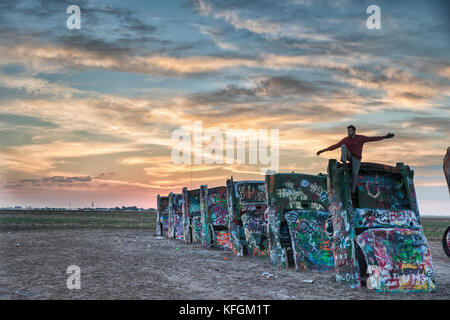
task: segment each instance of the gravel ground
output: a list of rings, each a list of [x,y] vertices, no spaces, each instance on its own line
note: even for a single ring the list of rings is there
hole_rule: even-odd
[[[190,299],[262,299],[387,299],[448,300],[450,296],[450,260],[444,253],[440,241],[429,241],[436,273],[437,289],[432,293],[410,293],[380,294],[366,288],[351,289],[334,282],[334,272],[317,273],[307,272],[300,272],[272,267],[267,259],[257,259],[245,257],[237,257],[226,251],[203,249],[200,244],[189,245],[177,240],[159,239],[153,231],[142,229],[43,229],[0,231],[0,299]],[[66,272],[69,265],[78,265],[81,270],[81,289],[69,290],[66,285],[69,276]]]

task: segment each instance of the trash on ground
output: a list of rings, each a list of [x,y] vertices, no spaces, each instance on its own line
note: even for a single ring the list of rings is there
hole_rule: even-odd
[[[263,276],[268,277],[266,278],[271,278],[276,277],[278,276],[268,272],[263,272],[262,275]]]

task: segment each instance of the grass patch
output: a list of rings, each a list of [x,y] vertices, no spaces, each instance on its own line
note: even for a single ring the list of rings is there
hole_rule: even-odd
[[[426,218],[422,217],[422,224],[425,236],[428,240],[442,240],[445,231],[450,224],[450,219],[446,218]]]
[[[152,213],[95,212],[53,212],[49,211],[35,212],[4,212],[0,213],[0,230],[36,228],[148,228],[154,230],[156,223],[156,214]]]

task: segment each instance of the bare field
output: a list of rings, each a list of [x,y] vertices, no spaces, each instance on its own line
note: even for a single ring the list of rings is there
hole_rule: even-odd
[[[448,300],[450,296],[450,259],[444,254],[440,241],[429,241],[436,273],[437,289],[434,293],[382,294],[364,288],[351,289],[334,282],[334,272],[316,273],[281,269],[272,267],[267,259],[257,259],[233,256],[230,252],[203,249],[199,244],[189,245],[177,240],[160,239],[156,237],[154,229],[133,228],[16,228],[0,230],[0,299],[205,299],[387,299]],[[66,286],[67,276],[66,271],[69,264],[81,267],[81,289],[68,290]],[[303,280],[313,280],[312,284]]]

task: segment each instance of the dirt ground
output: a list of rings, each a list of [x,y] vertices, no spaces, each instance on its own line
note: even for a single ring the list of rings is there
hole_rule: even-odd
[[[0,231],[0,299],[182,299],[321,299],[415,299],[419,300],[438,299],[450,300],[450,259],[444,254],[440,241],[429,241],[436,273],[437,289],[434,293],[414,293],[380,294],[366,288],[351,289],[334,282],[334,272],[319,273],[299,272],[272,267],[267,259],[258,259],[233,256],[230,252],[203,249],[199,244],[189,245],[177,240],[159,239],[153,231],[142,229],[43,229]],[[81,269],[81,289],[67,290],[66,283],[68,275],[66,271],[69,265],[78,265]],[[313,283],[303,282],[312,279]]]

